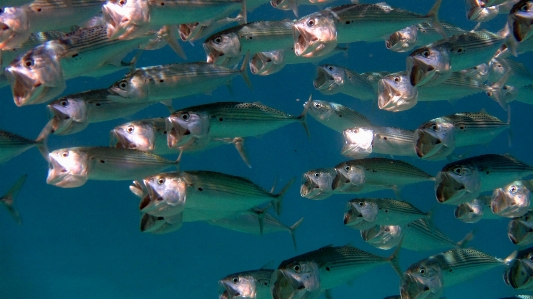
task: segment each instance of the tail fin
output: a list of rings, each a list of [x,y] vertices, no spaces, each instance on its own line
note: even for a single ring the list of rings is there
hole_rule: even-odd
[[[297,245],[295,237],[295,232],[298,227],[299,227],[302,222],[304,218],[303,217],[301,218],[289,228],[289,229],[292,239],[295,250],[297,250]]]
[[[21,176],[4,196],[0,198],[0,202],[4,204],[10,213],[18,224],[22,224],[22,219],[19,212],[15,209],[14,205],[14,201],[24,184],[27,178],[27,174],[24,174],[26,175]]]
[[[167,43],[175,53],[183,59],[186,60],[187,56],[178,42],[175,33],[174,26],[166,25],[167,26],[163,26],[163,31],[167,34],[164,34],[164,38]]]
[[[464,238],[457,243],[456,248],[465,248],[468,243],[473,239],[475,234],[475,230],[469,232]]]
[[[274,195],[275,199],[276,198],[273,202],[272,200],[272,205],[278,216],[281,214],[282,204],[281,206],[283,197],[287,190],[291,187],[294,182],[296,178],[297,177],[293,177],[283,188],[279,193]]]
[[[244,142],[244,138],[240,137],[237,137],[233,138],[232,142],[234,145],[245,164],[250,168],[252,168],[250,163],[249,159]]]
[[[401,268],[399,262],[399,255],[404,238],[402,236],[402,238],[396,248],[392,254],[388,259],[393,269],[400,278],[401,279],[402,279],[403,273],[401,270]]]
[[[448,40],[448,37],[441,24],[439,19],[438,14],[442,1],[443,0],[436,0],[433,6],[430,10],[426,17],[429,18],[431,23],[436,31],[446,40]]]
[[[310,104],[312,100],[312,96],[311,94],[308,100],[304,105],[304,109],[302,113],[298,116],[298,120],[300,121],[306,132],[308,138],[310,139],[310,134],[308,126],[306,120],[307,118],[307,114]]]
[[[54,132],[53,127],[54,122],[55,118],[51,118],[45,126],[41,131],[39,135],[35,141],[39,150],[44,158],[48,163],[49,160],[49,150],[47,144],[48,139],[49,135],[53,133]]]

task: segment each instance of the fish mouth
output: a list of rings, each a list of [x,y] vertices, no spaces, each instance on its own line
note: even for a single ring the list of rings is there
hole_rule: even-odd
[[[251,73],[255,75],[262,75],[265,71],[270,63],[272,63],[272,60],[261,52],[254,54],[252,58],[250,60],[249,65]]]
[[[402,40],[403,36],[400,32],[396,32],[391,35],[390,35],[389,39],[385,40],[385,45],[387,49],[394,51],[400,50],[402,47],[401,48],[401,43],[400,41]]]
[[[424,62],[419,60],[415,57],[410,56],[406,58],[407,65],[407,69],[409,72],[409,76],[410,82],[412,86],[420,86],[425,84],[433,78],[435,74],[435,68],[431,65],[427,64]]]
[[[208,43],[204,43],[203,45],[207,58],[207,63],[212,63],[217,65],[221,64],[216,62],[219,61],[220,61],[220,57],[224,56],[224,53],[208,45]]]
[[[176,117],[172,116],[168,116],[165,120],[167,135],[167,144],[169,148],[173,148],[175,149],[186,144],[190,141],[193,137],[191,133],[187,128],[183,128],[178,122]]]
[[[47,105],[47,111],[49,119],[52,119],[52,128],[51,133],[59,135],[63,133],[68,134],[70,133],[69,129],[73,121],[70,116],[59,109],[53,105]]]
[[[392,82],[388,79],[380,79],[378,83],[378,105],[379,109],[388,111],[397,112],[407,110],[413,107],[417,104],[417,97],[408,98],[404,96],[400,90],[395,86],[397,82]]]
[[[422,283],[408,274],[404,274],[402,280],[400,287],[400,293],[402,299],[424,299],[437,298],[440,296],[435,296],[435,292],[426,285]]]
[[[468,223],[473,223],[478,221],[482,218],[477,216],[474,212],[476,212],[471,208],[469,204],[465,203],[459,205],[455,208],[454,213],[455,218]]]
[[[166,224],[165,221],[164,217],[150,215],[145,213],[142,217],[140,223],[140,228],[141,232],[146,233],[154,233]]]
[[[110,131],[110,146],[113,147],[125,149],[138,149],[138,146],[134,142],[129,139],[128,139],[126,134],[122,128],[116,128]]]
[[[280,299],[303,298],[307,298],[305,297],[298,296],[298,293],[305,292],[306,287],[295,277],[283,269],[279,269],[274,272],[270,281],[274,281],[272,289],[272,295],[273,299]]]
[[[531,17],[529,17],[529,18],[516,15],[510,15],[509,18],[511,19],[512,25],[512,29],[513,35],[517,41],[521,42],[527,39],[528,39],[531,34],[531,28],[533,24]]]
[[[317,184],[312,180],[309,178],[304,174],[302,177],[302,181],[300,189],[300,194],[302,197],[314,200],[322,200],[327,198],[331,196],[331,192],[328,192],[324,190]]]
[[[423,129],[417,129],[414,134],[415,148],[416,153],[419,158],[426,159],[432,158],[439,159],[448,155],[451,151],[445,153],[445,155],[442,154],[437,157],[435,156],[441,152],[445,146],[439,138],[430,132]]]
[[[448,204],[458,204],[460,199],[463,202],[469,200],[468,198],[463,198],[467,191],[465,185],[457,180],[449,174],[445,172],[440,171],[437,175],[436,180],[436,184],[435,189],[436,193],[436,197],[439,203]]]
[[[291,10],[289,1],[281,0],[271,0],[270,2],[271,6],[277,9],[284,10]]]
[[[336,88],[337,86],[334,76],[333,76],[326,70],[322,66],[317,68],[316,78],[313,81],[313,85],[315,89],[320,91],[322,92],[326,91],[330,91]]]
[[[530,289],[533,285],[533,265],[531,262],[525,261],[521,259],[514,259],[505,271],[503,277],[506,284],[511,286],[515,289]]]
[[[56,160],[52,154],[49,154],[48,158],[49,162],[49,168],[48,175],[46,180],[47,184],[53,185],[58,187],[67,188],[72,188],[79,187],[85,184],[88,179],[88,175],[85,170],[81,173],[73,173],[63,166]]]
[[[181,40],[183,41],[187,41],[191,38],[191,34],[193,31],[192,27],[193,28],[194,28],[199,25],[199,22],[195,22],[195,23],[184,24],[180,24],[178,28],[178,32]]]
[[[106,23],[107,29],[107,34],[108,38],[113,39],[129,39],[135,36],[130,36],[135,30],[137,26],[132,22],[132,20],[125,15],[120,12],[120,8],[116,10],[113,6],[118,5],[113,3],[108,4],[104,4],[102,7],[102,11],[103,17]]]
[[[26,105],[32,104],[32,99],[36,95],[37,91],[43,87],[41,82],[18,72],[18,71],[10,67],[5,70],[6,79],[7,78],[11,86],[13,94],[15,104],[19,107]]]
[[[326,41],[321,41],[314,33],[307,31],[304,25],[297,23],[292,26],[294,45],[294,51],[297,56],[310,57],[315,57],[325,55],[328,53],[325,49],[326,47]],[[336,37],[335,39],[335,46],[336,44]]]
[[[530,226],[519,219],[514,219],[509,223],[508,230],[508,236],[511,242],[516,245],[519,245],[525,241],[529,240],[532,236],[533,230]]]

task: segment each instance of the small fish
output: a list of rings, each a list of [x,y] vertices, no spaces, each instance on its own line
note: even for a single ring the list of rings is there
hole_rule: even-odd
[[[531,28],[533,24],[533,3],[529,0],[521,0],[513,6],[509,14],[508,18],[508,22],[510,27],[512,31],[512,34],[516,40],[516,41],[521,42],[530,38],[533,34]]]
[[[496,17],[500,14],[505,14],[509,13],[510,9],[507,5],[486,5],[483,1],[475,0],[465,0],[466,12],[466,16],[468,20],[476,22],[488,22]]]
[[[518,252],[516,257],[506,268],[503,275],[503,278],[506,284],[518,290],[531,291],[533,290],[533,248],[528,248]]]
[[[270,292],[271,282],[271,278],[274,271],[273,269],[268,269],[262,268],[258,270],[245,271],[231,274],[218,281],[219,287],[219,295],[226,294],[225,297],[220,297],[218,298],[231,299],[242,299],[246,298],[251,299],[269,299],[273,297]]]
[[[429,22],[424,22],[407,27],[395,32],[384,42],[387,49],[397,52],[405,52],[411,50],[415,47],[426,45],[436,41],[442,38],[442,36]],[[451,36],[465,32],[465,30],[445,22],[441,22],[442,27],[447,36]]]
[[[489,143],[499,134],[503,131],[509,128],[510,123],[505,123],[497,118],[486,113],[476,113],[468,112],[466,113],[457,113],[433,119],[420,125],[414,134],[414,146],[417,156],[425,160],[439,160],[447,157],[458,147],[462,147]]]
[[[18,211],[14,205],[14,201],[18,194],[22,188],[27,178],[27,174],[21,176],[9,190],[6,194],[0,197],[0,203],[3,204],[14,219],[18,224],[22,224],[22,219]]]
[[[488,80],[491,82],[499,82],[505,75],[509,73],[507,78],[503,84],[508,85],[518,88],[533,84],[533,74],[531,74],[523,64],[510,59],[504,58],[493,58],[489,63],[490,72]]]
[[[333,95],[338,93],[342,93],[361,100],[376,100],[376,93],[371,84],[366,78],[351,70],[336,65],[326,64],[319,66],[313,83],[314,87],[323,94],[328,95]]]
[[[399,225],[375,225],[370,228],[361,230],[360,229],[360,233],[363,240],[374,247],[384,250],[388,250],[397,246],[402,239],[403,234],[402,231],[402,227]]]
[[[231,65],[233,60],[238,59],[248,53],[254,54],[258,52],[289,48],[292,46],[292,27],[293,21],[259,21],[246,24],[235,26],[214,34],[207,38],[203,44],[207,57],[207,62],[219,65]]]
[[[326,126],[338,132],[342,132],[348,128],[359,127],[365,127],[373,125],[366,117],[355,111],[343,105],[331,102],[310,99],[309,101],[304,104],[307,109],[307,112],[315,119]]]
[[[492,196],[488,195],[483,195],[471,201],[463,203],[457,206],[454,211],[455,218],[463,222],[468,223],[475,223],[483,219],[496,219],[501,218],[494,214],[491,209],[491,204]]]
[[[37,146],[41,152],[46,151],[46,144],[45,139],[41,136],[34,141],[7,131],[0,130],[0,164],[5,162],[33,147]]]
[[[458,71],[479,65],[488,61],[493,57],[495,51],[498,50],[505,41],[505,37],[499,35],[485,30],[462,33],[452,36],[448,40],[443,39],[423,47],[414,50],[407,59],[407,69],[409,73],[411,85],[416,86],[423,86],[421,85],[433,86],[437,85],[447,80],[451,75],[453,71]]]
[[[337,174],[335,168],[321,168],[317,169],[311,170],[303,174],[301,182],[300,193],[301,196],[309,199],[318,200],[326,199],[334,193],[332,187],[334,179]]]
[[[60,149],[50,152],[48,156],[49,162],[49,168],[47,180],[47,184],[49,184],[64,188],[70,188],[82,186],[89,180],[132,180],[144,177],[155,172],[164,170],[172,166],[176,167],[180,161],[171,161],[150,153],[135,150],[111,148],[112,147],[74,147]]]
[[[180,24],[178,27],[179,36],[182,41],[187,41],[191,42],[205,37],[219,30],[229,24],[235,22],[241,23],[245,19],[240,13],[237,17],[233,18],[226,17],[219,19],[212,19],[205,21],[200,22],[196,21],[192,23]],[[249,8],[249,3],[247,3],[247,7]]]
[[[515,181],[503,187],[495,189],[492,194],[490,206],[493,213],[501,217],[512,218],[520,217],[526,214],[530,208],[530,192],[533,187],[533,181]]]
[[[481,192],[490,191],[524,177],[533,174],[533,168],[509,155],[486,154],[453,162],[445,165],[436,177],[435,189],[437,201],[444,204],[460,204],[471,200],[477,197]]]
[[[344,141],[344,145],[341,151],[341,155],[356,159],[361,159],[366,157],[373,153],[395,156],[410,156],[415,157],[416,153],[413,149],[413,141],[414,131],[391,127],[370,126],[372,127],[360,127],[350,128],[343,131]]]
[[[437,0],[429,13],[425,16],[400,9],[394,8],[384,3],[372,4],[348,4],[329,8],[300,18],[293,24],[294,47],[296,55],[305,57],[322,56],[334,49],[338,43],[349,43],[359,41],[375,41],[398,30],[421,22],[428,21],[438,28],[442,28],[438,20],[437,14],[442,0]],[[443,30],[438,29],[442,35],[446,36]]]
[[[200,138],[222,138],[245,137],[261,135],[294,122],[300,122],[308,134],[306,115],[307,107],[300,116],[294,116],[264,105],[258,103],[226,102],[216,102],[212,103],[185,108],[172,113],[166,120],[167,130],[167,139],[169,147],[179,147],[189,141],[191,137]]]
[[[508,236],[512,243],[519,246],[525,246],[533,243],[533,212],[529,210],[529,212],[522,216],[511,220],[508,225]]]

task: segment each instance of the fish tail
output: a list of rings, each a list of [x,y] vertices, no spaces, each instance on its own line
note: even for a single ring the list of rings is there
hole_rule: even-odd
[[[167,43],[176,54],[180,57],[186,61],[187,57],[181,46],[178,42],[175,33],[175,29],[174,31],[173,26],[165,25],[167,26],[163,26],[164,36],[164,38]]]
[[[297,245],[295,237],[295,232],[298,227],[299,227],[302,222],[304,218],[303,216],[301,219],[300,219],[289,228],[289,229],[292,239],[295,250],[297,250]]]
[[[42,130],[35,141],[37,143],[37,147],[46,161],[49,161],[49,150],[47,144],[49,135],[53,133],[54,133],[53,125],[54,121],[54,118],[51,118]]]
[[[235,147],[245,164],[250,168],[252,168],[250,163],[249,159],[244,142],[244,138],[240,137],[235,137],[232,141]]]
[[[426,17],[430,19],[430,21],[437,32],[446,40],[448,40],[448,37],[441,24],[438,15],[439,10],[442,3],[442,0],[436,0],[433,6],[430,10],[426,16]]]
[[[456,248],[465,248],[468,243],[474,238],[475,234],[475,230],[474,230],[465,235],[465,237],[456,244]]]
[[[243,78],[243,79],[248,87],[253,90],[253,86],[250,80],[248,73],[248,67],[250,54],[249,51],[248,51],[244,58],[240,69],[240,73]]]
[[[28,175],[26,174],[25,174],[20,177],[5,195],[1,198],[0,197],[0,202],[4,203],[6,207],[12,216],[18,224],[22,224],[22,219],[17,209],[15,209],[14,205],[14,201],[18,194],[22,188],[26,180]]]
[[[312,100],[312,96],[311,94],[308,100],[304,105],[304,109],[302,113],[298,117],[298,119],[301,123],[307,135],[308,139],[310,139],[310,132],[307,123],[307,115],[310,104]]]
[[[402,237],[402,238],[394,251],[388,259],[392,267],[395,272],[400,278],[401,280],[403,273],[400,266],[399,260],[401,247],[404,239],[404,237]]]
[[[279,193],[274,195],[275,199],[276,198],[273,202],[272,200],[272,205],[275,210],[277,215],[281,215],[282,201],[284,195],[294,182],[296,178],[297,177],[293,177],[283,188]]]

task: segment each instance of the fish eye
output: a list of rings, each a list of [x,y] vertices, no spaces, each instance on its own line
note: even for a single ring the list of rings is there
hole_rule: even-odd
[[[127,4],[127,0],[121,0],[117,3],[121,6],[123,6]]]
[[[485,94],[487,94],[487,96],[492,97],[493,93],[489,91]]]
[[[458,175],[462,175],[462,171],[463,172],[461,167],[457,167],[453,169],[453,172]]]
[[[69,103],[65,100],[61,100],[63,101],[59,101],[61,102],[59,103],[62,107],[66,107],[68,104]]]
[[[398,76],[396,76],[392,79],[396,82],[401,82],[401,78]]]
[[[426,272],[425,268],[420,268],[419,271],[420,274],[424,275]]]
[[[428,58],[430,56],[430,52],[427,50],[426,50],[422,52],[422,56],[425,56],[423,57]]]
[[[359,202],[359,204],[358,202],[359,206],[362,206],[360,207],[364,206],[364,202]]]
[[[315,177],[319,177],[320,175],[320,173],[316,172],[314,174]]]
[[[509,189],[510,192],[514,193],[519,189],[515,186],[511,186]]]
[[[528,257],[529,259],[533,261],[533,254],[529,254]]]
[[[131,125],[129,125],[126,130],[127,132],[131,134],[132,133],[134,132],[134,127]]]
[[[502,88],[502,89],[507,90],[508,88],[507,84],[506,86],[505,84]]]
[[[294,265],[293,268],[293,270],[298,273],[299,273],[301,269],[300,265],[296,264],[298,265]]]
[[[213,41],[214,41],[215,44],[220,44],[222,41],[222,37],[220,36],[216,36],[218,37],[215,37]]]
[[[190,119],[190,117],[189,113],[183,113],[180,117],[182,120],[186,121]]]
[[[69,156],[69,152],[67,151],[63,152],[62,152],[61,156],[64,158],[65,158]]]
[[[157,184],[160,185],[164,184],[165,183],[165,179],[164,178],[160,178],[157,180]]]
[[[332,66],[328,66],[328,70],[333,71],[333,67]]]
[[[122,89],[126,89],[128,85],[129,84],[125,81],[122,81],[118,83],[118,87]]]
[[[520,6],[520,11],[525,12],[529,11],[528,10],[528,5],[527,4],[523,5],[521,8]]]
[[[350,169],[350,167],[349,166],[345,166],[344,169],[345,171],[349,171]]]
[[[308,20],[306,24],[307,24],[308,27],[313,27],[315,23],[314,20],[310,19],[311,20]]]
[[[320,108],[321,105],[317,102],[315,102],[314,105],[316,108]]]
[[[32,67],[34,65],[34,61],[31,59],[29,59],[24,62],[24,63],[26,67]]]
[[[233,277],[232,281],[234,282],[232,283],[236,283],[235,284],[239,282],[239,278],[237,277]]]
[[[438,128],[437,124],[433,124],[432,126],[431,124],[431,128],[433,131],[437,131],[438,129]]]

